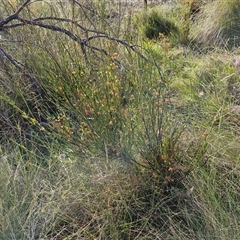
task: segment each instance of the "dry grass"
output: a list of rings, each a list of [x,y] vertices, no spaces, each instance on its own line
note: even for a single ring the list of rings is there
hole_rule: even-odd
[[[203,6],[201,12],[198,16],[195,22],[191,28],[191,38],[195,40],[199,43],[208,46],[218,45],[236,47],[238,46],[239,32],[238,20],[240,16],[240,8],[239,1],[235,0],[228,1],[220,0],[216,0],[218,1],[213,1]]]

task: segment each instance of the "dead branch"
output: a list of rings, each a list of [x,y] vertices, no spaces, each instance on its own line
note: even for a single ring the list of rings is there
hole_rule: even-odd
[[[11,15],[0,21],[0,30],[6,30],[16,28],[27,25],[36,26],[65,34],[74,41],[81,45],[82,52],[87,60],[87,53],[86,48],[91,49],[95,51],[98,51],[107,55],[108,55],[106,51],[90,44],[91,40],[99,38],[105,38],[111,41],[114,41],[133,51],[137,53],[146,60],[147,60],[146,56],[145,56],[136,50],[137,46],[131,45],[127,41],[120,39],[114,37],[101,31],[94,29],[89,29],[75,21],[71,19],[62,18],[49,16],[47,17],[43,17],[32,19],[26,19],[19,16],[20,12],[32,1],[30,0],[26,0],[18,9],[16,12]],[[70,31],[62,27],[60,27],[56,24],[49,24],[45,22],[48,20],[53,20],[59,23],[62,22],[68,22],[73,24],[87,34],[84,34],[87,36],[91,34],[95,34],[88,37],[82,38]],[[84,6],[76,1],[73,0],[79,7],[84,8]],[[19,22],[17,23],[10,23],[14,20]]]
[[[71,39],[79,44],[81,48],[82,53],[87,64],[91,67],[87,52],[88,52],[88,49],[94,52],[97,52],[106,56],[109,55],[105,49],[96,46],[91,43],[92,41],[97,39],[104,38],[110,41],[115,42],[123,46],[129,51],[133,51],[142,58],[147,61],[151,62],[156,66],[159,71],[159,74],[163,77],[160,69],[155,62],[154,59],[150,59],[142,52],[146,51],[139,46],[130,43],[122,39],[117,38],[109,34],[102,31],[97,30],[96,27],[87,14],[86,11],[90,11],[92,13],[97,14],[95,9],[89,7],[82,4],[75,0],[70,0],[75,4],[81,9],[84,15],[89,22],[93,27],[93,28],[82,26],[79,22],[72,19],[67,18],[63,18],[52,16],[41,17],[32,19],[27,19],[20,16],[20,14],[26,7],[35,2],[30,0],[26,0],[14,13],[4,19],[0,21],[0,30],[5,31],[16,28],[30,25],[42,28],[61,33],[67,35]],[[82,37],[63,27],[60,27],[59,24],[64,22],[71,23],[76,27],[80,29],[85,37]],[[51,19],[51,24],[47,22]],[[120,65],[118,61],[117,63],[118,67]],[[56,21],[55,25],[52,21]]]

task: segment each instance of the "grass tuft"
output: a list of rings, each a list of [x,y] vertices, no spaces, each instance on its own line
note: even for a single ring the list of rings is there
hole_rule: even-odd
[[[162,13],[156,9],[157,10],[154,9],[147,11],[143,17],[142,22],[143,20],[143,33],[146,38],[151,39],[157,39],[159,36],[159,34],[162,34],[166,36],[170,36],[172,34],[177,34],[178,32],[178,30],[174,23],[163,16],[162,17]]]
[[[224,47],[233,48],[238,47],[239,29],[238,21],[239,21],[240,8],[239,1],[234,0],[228,1],[217,0],[217,1],[210,2],[203,7],[191,29],[191,38],[197,41],[197,42],[206,46],[216,45],[226,46]]]

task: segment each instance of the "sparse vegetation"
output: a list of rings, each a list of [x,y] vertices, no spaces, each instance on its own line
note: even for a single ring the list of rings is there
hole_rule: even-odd
[[[50,239],[54,240],[93,239],[236,239],[240,239],[240,146],[239,137],[240,119],[239,51],[236,40],[240,34],[236,25],[239,20],[238,1],[189,1],[181,0],[147,9],[110,1],[82,1],[72,0],[55,3],[48,1],[2,1],[0,5],[2,19],[0,21],[0,155],[0,239]],[[191,18],[191,7],[193,3],[200,8],[195,17]]]

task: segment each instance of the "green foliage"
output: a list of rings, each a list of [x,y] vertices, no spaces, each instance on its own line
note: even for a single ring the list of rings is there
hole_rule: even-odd
[[[145,36],[146,37],[150,39],[155,39],[159,37],[159,34],[163,34],[164,35],[169,36],[172,34],[177,34],[178,30],[174,23],[171,21],[162,16],[161,12],[158,11],[153,9],[154,10],[148,11],[143,15],[143,20],[142,18],[143,24],[143,32]]]
[[[88,43],[85,53],[80,44],[71,40],[68,35],[32,25],[9,31],[13,39],[22,39],[22,42],[2,41],[1,48],[16,59],[15,66],[1,51],[0,92],[0,132],[0,190],[0,239],[207,239],[238,239],[240,235],[239,228],[240,215],[239,204],[239,111],[239,73],[230,62],[236,53],[217,48],[207,52],[200,47],[196,52],[187,46],[183,47],[178,44],[185,39],[188,43],[189,31],[184,32],[184,27],[191,27],[193,23],[184,17],[183,5],[162,5],[167,8],[162,17],[160,9],[148,11],[142,18],[138,13],[128,12],[125,5],[117,4],[119,19],[109,18],[105,15],[104,8],[113,11],[112,1],[83,1],[81,6],[67,3],[50,7],[52,3],[33,2],[21,13],[23,17],[38,16],[39,8],[44,6],[43,17],[51,13],[55,16],[68,17],[88,28],[94,30]],[[66,28],[77,36],[86,37],[84,31],[71,22],[60,22],[56,26]],[[7,5],[2,1],[0,5],[6,8],[6,13],[12,12],[17,2]],[[158,40],[139,39],[139,31],[143,27],[146,37]],[[55,19],[47,19],[48,24],[56,24]],[[133,40],[131,44],[120,39]],[[101,37],[95,39],[99,33]]]

